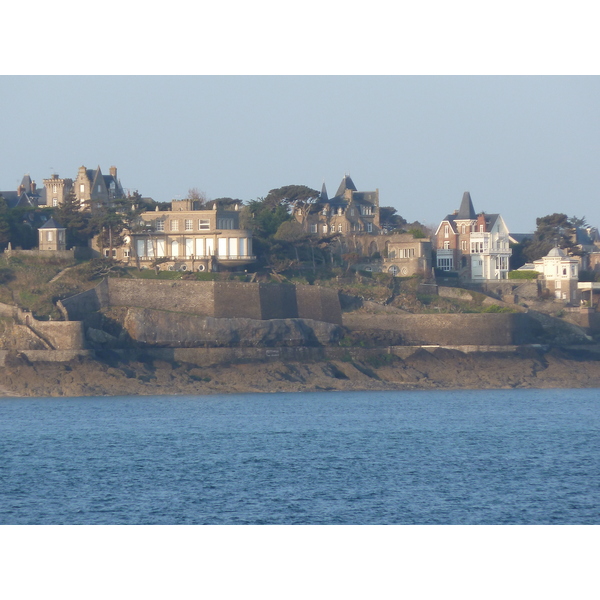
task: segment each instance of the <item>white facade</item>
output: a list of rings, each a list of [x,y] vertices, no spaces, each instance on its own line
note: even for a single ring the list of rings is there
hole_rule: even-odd
[[[555,247],[544,257],[533,262],[535,270],[541,273],[547,289],[554,294],[554,298],[570,302],[575,302],[578,296],[577,289],[579,265],[579,261],[575,258],[571,258],[566,255],[564,251],[559,248]]]
[[[470,233],[470,242],[469,252],[471,256],[471,279],[476,280],[483,280],[506,279],[508,275],[510,257],[512,252],[509,245],[509,232],[502,217],[498,214],[489,232],[483,231],[478,231]]]

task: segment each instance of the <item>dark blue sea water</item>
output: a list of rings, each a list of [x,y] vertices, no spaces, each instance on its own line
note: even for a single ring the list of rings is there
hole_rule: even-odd
[[[149,397],[0,399],[0,524],[600,524],[600,390],[504,390],[500,391],[450,391],[264,394],[194,397]]]

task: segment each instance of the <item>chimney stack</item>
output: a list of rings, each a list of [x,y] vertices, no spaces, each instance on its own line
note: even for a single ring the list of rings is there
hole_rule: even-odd
[[[111,176],[116,179],[117,177],[117,170],[116,166],[111,166],[109,170],[110,176]]]

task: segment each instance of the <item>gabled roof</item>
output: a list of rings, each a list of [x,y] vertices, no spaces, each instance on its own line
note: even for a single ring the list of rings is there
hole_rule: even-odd
[[[455,220],[475,220],[477,216],[472,203],[471,197],[469,191],[464,192],[460,207],[457,215],[454,216]]]

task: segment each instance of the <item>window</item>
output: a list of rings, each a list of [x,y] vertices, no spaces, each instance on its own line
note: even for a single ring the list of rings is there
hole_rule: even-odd
[[[343,211],[341,207],[339,207],[337,211],[337,214],[341,216],[343,213]]]
[[[361,214],[365,216],[370,216],[372,213],[372,207],[370,206],[361,206]]]
[[[467,241],[465,240],[464,239],[461,243],[461,247],[462,251],[467,251],[468,247],[467,245]],[[464,226],[463,227],[464,229]]]
[[[480,225],[479,227],[479,231],[482,232],[484,232],[484,225]]]
[[[185,219],[185,230],[187,231],[191,231],[193,228],[192,219]]]
[[[199,219],[199,229],[202,230],[209,230],[210,228],[210,220],[208,219]]]
[[[367,226],[367,232],[371,232],[373,231],[373,227],[372,223],[368,223]]]
[[[444,244],[444,250],[448,250],[450,249],[450,245],[449,241],[445,241]]]
[[[52,206],[56,207],[57,205],[58,207],[58,200],[57,198],[53,198],[52,202]]]
[[[323,224],[322,227],[322,231],[323,233],[327,233],[328,227],[327,229],[327,224]]]
[[[234,229],[234,220],[230,218],[220,218],[218,219],[217,220],[217,228],[220,229]]]
[[[164,231],[164,220],[162,219],[157,219],[156,222],[156,230],[159,231]]]
[[[129,249],[125,249],[123,254],[125,258],[129,258],[130,256],[130,251]]]
[[[342,224],[339,224],[338,227],[338,232],[340,232],[340,234],[343,230]]]
[[[98,188],[97,190],[99,194],[101,191],[101,186],[99,183]]]
[[[311,224],[310,229],[311,233],[317,233],[318,231],[318,225],[316,224]]]
[[[55,183],[53,186],[53,193],[57,193],[57,186]]]
[[[448,271],[452,270],[453,266],[453,259],[451,258],[438,258],[438,268],[444,271]]]
[[[177,220],[171,220],[170,225],[170,230],[173,231],[179,231],[179,221]]]
[[[48,231],[47,234],[47,241],[49,242],[54,242],[53,231]]]
[[[463,224],[462,227],[461,232],[462,230],[462,234],[465,234],[466,232],[466,225]]]
[[[350,211],[350,216],[354,216],[355,215],[355,211],[354,208],[351,208]]]
[[[446,225],[444,227],[444,237],[449,237],[449,227],[450,226]]]
[[[84,193],[85,191],[85,186],[84,184],[80,184],[80,193]]]

